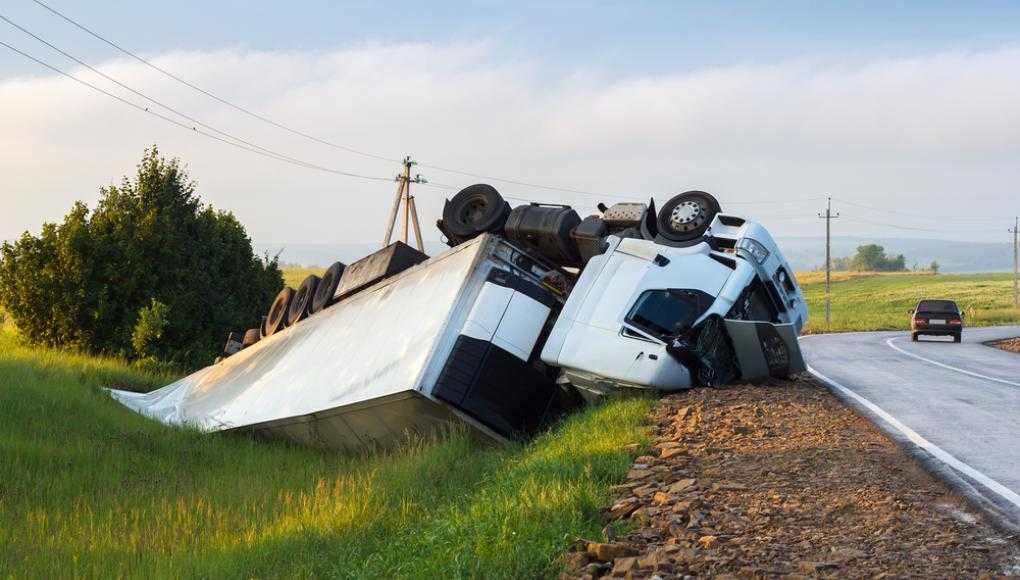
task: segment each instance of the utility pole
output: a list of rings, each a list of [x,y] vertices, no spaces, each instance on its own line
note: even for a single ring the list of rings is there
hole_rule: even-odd
[[[1014,272],[1013,283],[1013,287],[1014,307],[1020,309],[1020,286],[1018,286],[1018,271],[1020,271],[1020,247],[1020,221],[1020,217],[1015,217],[1014,227],[1010,231],[1013,235],[1013,268]]]
[[[411,193],[411,183],[427,183],[427,181],[418,174],[411,178],[411,167],[417,164],[410,156],[406,156],[402,161],[403,171],[395,177],[398,185],[387,223],[383,244],[384,247],[390,244],[396,223],[398,212],[402,203],[404,207],[403,218],[403,241],[406,245],[409,241],[409,223],[413,228],[417,246],[420,251],[424,251],[423,242],[414,197]]]
[[[831,220],[839,217],[838,213],[833,213],[831,209],[831,196],[827,196],[827,205],[824,214],[820,213],[817,215],[826,221],[826,239],[825,262],[825,316],[826,330],[829,330],[831,325],[831,299],[830,295],[831,289]]]

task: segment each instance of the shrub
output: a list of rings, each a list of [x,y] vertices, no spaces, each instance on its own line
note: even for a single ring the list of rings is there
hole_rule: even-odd
[[[147,149],[133,179],[125,176],[119,185],[103,187],[94,213],[78,201],[60,224],[44,224],[38,237],[26,232],[15,243],[4,243],[0,251],[0,304],[16,322],[20,335],[31,343],[52,346],[66,346],[116,355],[152,357],[187,368],[207,364],[215,355],[227,330],[256,326],[260,316],[284,282],[275,260],[254,256],[250,238],[234,216],[201,203],[194,184],[176,159],[165,160],[155,147]]]

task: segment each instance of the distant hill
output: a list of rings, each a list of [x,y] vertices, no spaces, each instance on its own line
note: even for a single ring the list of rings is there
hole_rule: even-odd
[[[909,267],[916,263],[925,267],[933,260],[938,261],[944,272],[982,272],[1007,271],[1012,269],[1012,249],[1009,243],[988,243],[923,239],[895,238],[873,238],[842,236],[833,238],[833,257],[842,257],[854,254],[858,245],[869,243],[875,243],[883,246],[888,254],[904,254]],[[290,244],[284,243],[254,244],[259,255],[268,252],[273,256],[279,252],[281,262],[297,265],[325,267],[337,260],[349,263],[380,249],[380,243],[323,244]],[[776,240],[796,271],[816,269],[824,263],[824,237],[781,237]],[[442,251],[448,247],[440,242],[426,242],[426,254],[433,255]]]
[[[887,255],[904,254],[908,268],[915,263],[925,267],[934,260],[938,262],[943,272],[991,272],[1012,270],[1012,248],[1009,242],[992,243],[923,239],[897,238],[874,238],[842,236],[832,238],[832,257],[843,257],[853,255],[859,245],[873,243],[883,246]],[[811,270],[819,267],[824,263],[825,241],[823,237],[778,237],[777,242],[795,270]]]

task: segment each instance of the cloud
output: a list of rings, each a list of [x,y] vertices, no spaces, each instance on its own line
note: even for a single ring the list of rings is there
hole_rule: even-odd
[[[661,196],[696,187],[717,193],[724,203],[804,198],[827,194],[909,212],[993,219],[1019,210],[1014,188],[1020,177],[1020,47],[859,62],[808,61],[720,68],[637,77],[593,70],[554,70],[537,58],[527,61],[504,59],[491,43],[367,44],[330,51],[261,52],[242,49],[167,53],[154,61],[225,98],[324,139],[397,158],[410,153],[423,162],[475,172],[601,192]],[[359,181],[297,168],[230,148],[147,116],[60,77],[41,76],[0,82],[0,193],[7,211],[0,212],[0,237],[11,237],[62,215],[74,199],[95,200],[99,187],[131,172],[145,146],[152,143],[187,162],[205,200],[236,213],[259,242],[361,242],[379,239],[393,193],[391,184]],[[114,60],[101,64],[102,71],[212,125],[273,149],[320,164],[370,175],[392,176],[399,167],[316,144],[266,125],[181,86],[132,60]],[[814,234],[817,228],[814,204],[745,206],[783,234]],[[596,199],[494,183],[508,194],[572,203],[587,211]],[[425,230],[438,217],[445,192],[421,188],[417,196]],[[472,182],[471,178],[419,167],[431,181],[459,186]],[[913,221],[910,226],[944,228],[948,237],[973,237],[955,225]],[[123,94],[94,75],[78,70],[76,74]],[[882,221],[881,214],[859,213],[862,218]]]

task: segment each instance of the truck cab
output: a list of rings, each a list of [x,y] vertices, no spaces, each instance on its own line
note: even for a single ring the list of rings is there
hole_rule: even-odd
[[[704,234],[693,245],[668,246],[654,240],[609,236],[604,253],[592,257],[582,271],[542,351],[542,361],[562,369],[561,382],[568,382],[587,394],[600,396],[619,389],[677,390],[711,382],[729,374],[751,379],[768,374],[787,374],[802,366],[795,338],[808,316],[805,301],[789,266],[770,234],[759,224],[734,215],[716,214]],[[700,335],[710,332],[721,334],[726,336],[704,337],[702,348],[711,337],[715,345],[698,354]],[[768,365],[769,354],[787,359],[783,373],[783,363]]]

